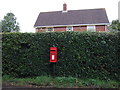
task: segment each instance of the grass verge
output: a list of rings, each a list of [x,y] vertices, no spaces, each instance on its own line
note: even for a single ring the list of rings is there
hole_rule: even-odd
[[[19,78],[11,77],[7,75],[4,75],[2,78],[3,82],[3,86],[4,85],[10,86],[8,85],[17,86],[32,87],[37,87],[35,88],[44,87],[42,88],[46,87],[44,88],[48,87],[51,88],[49,87],[54,88],[119,88],[120,86],[120,82],[112,80],[107,81],[103,80],[95,79],[82,79],[71,77],[53,77],[55,78],[48,76],[42,76],[31,78]]]

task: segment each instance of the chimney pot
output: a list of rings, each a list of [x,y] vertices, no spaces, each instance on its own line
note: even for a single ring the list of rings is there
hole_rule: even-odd
[[[67,12],[67,4],[65,2],[63,5],[63,12]]]

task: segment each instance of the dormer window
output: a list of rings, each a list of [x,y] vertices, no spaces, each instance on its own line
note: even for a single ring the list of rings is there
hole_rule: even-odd
[[[66,29],[66,31],[73,31],[73,27],[72,26],[68,26]]]

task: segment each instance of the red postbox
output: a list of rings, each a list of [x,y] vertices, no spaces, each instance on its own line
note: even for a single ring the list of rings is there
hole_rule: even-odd
[[[57,47],[50,47],[50,62],[57,62]]]

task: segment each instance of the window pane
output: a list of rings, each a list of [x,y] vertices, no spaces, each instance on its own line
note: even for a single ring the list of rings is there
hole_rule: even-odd
[[[87,26],[87,30],[90,31],[94,32],[95,30],[95,26]]]
[[[68,26],[66,30],[68,31],[72,31],[73,29],[72,25],[71,27],[70,25],[69,28]]]
[[[53,31],[53,28],[47,28],[48,33],[49,32]]]

